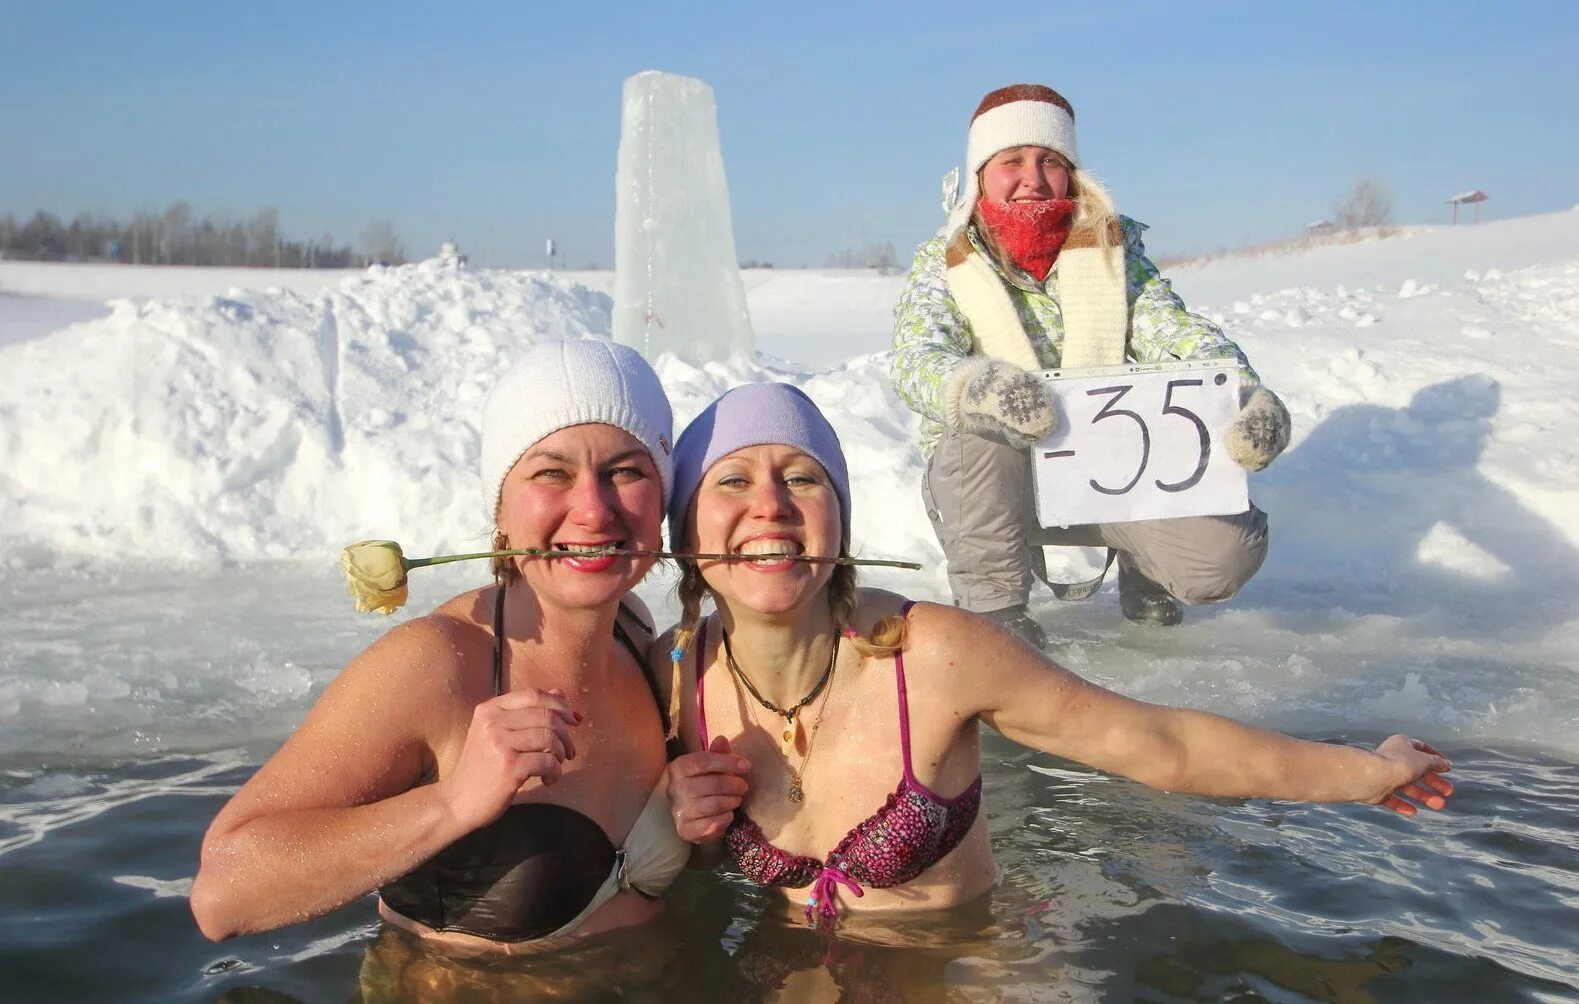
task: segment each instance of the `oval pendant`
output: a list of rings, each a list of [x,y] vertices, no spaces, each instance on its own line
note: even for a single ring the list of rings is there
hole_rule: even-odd
[[[803,803],[804,799],[803,790],[798,782],[791,782],[786,791],[786,796],[790,802],[797,804]]]

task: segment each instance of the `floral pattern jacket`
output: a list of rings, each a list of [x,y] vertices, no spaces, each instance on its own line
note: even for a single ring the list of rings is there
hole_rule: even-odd
[[[958,310],[947,286],[945,261],[946,233],[941,231],[918,249],[895,312],[895,330],[889,377],[902,400],[921,417],[921,451],[929,458],[944,427],[944,388],[951,370],[977,350],[968,322]],[[1240,363],[1243,394],[1261,383],[1242,351],[1212,321],[1190,312],[1145,253],[1141,238],[1146,226],[1121,215],[1130,319],[1125,358],[1135,363],[1234,357]],[[1043,284],[1016,267],[1005,278],[1023,325],[1044,368],[1058,368],[1063,340],[1063,325],[1058,293],[1058,268],[1056,263]],[[973,224],[968,234],[976,249],[986,255]]]

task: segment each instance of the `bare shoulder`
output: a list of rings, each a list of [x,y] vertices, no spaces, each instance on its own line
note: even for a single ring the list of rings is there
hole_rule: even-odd
[[[364,803],[407,790],[432,767],[434,744],[463,727],[488,678],[476,668],[490,651],[486,636],[466,615],[465,596],[448,602],[433,613],[400,624],[381,635],[336,675],[292,735],[243,787],[213,825],[221,830],[260,813],[288,808],[339,806]]]
[[[954,607],[926,601],[915,601],[896,593],[877,589],[861,589],[860,594],[860,614],[856,628],[868,634],[887,618],[903,614],[905,621],[904,649],[909,659],[911,653],[931,655],[945,654],[955,647],[969,645],[976,641],[994,634],[1007,635],[986,619]]]
[[[429,614],[408,620],[382,635],[349,664],[336,681],[352,686],[372,684],[381,688],[396,687],[402,695],[418,700],[429,700],[441,693],[455,694],[481,675],[472,670],[491,658],[492,640],[490,621],[479,618],[479,611],[491,603],[492,586],[455,596]]]
[[[633,592],[628,594],[621,601],[621,607],[627,619],[634,618],[650,637],[654,632],[655,620],[648,605],[636,594]]]
[[[853,627],[868,639],[884,645],[898,643],[904,654],[907,669],[926,673],[934,667],[951,667],[963,660],[973,660],[983,655],[983,643],[989,648],[1001,640],[993,635],[1000,633],[992,622],[956,608],[926,601],[914,601],[902,595],[879,589],[862,589],[859,593],[859,612]],[[903,617],[903,633],[893,631],[894,621]]]
[[[883,589],[863,587],[857,589],[857,612],[854,623],[850,626],[864,635],[869,635],[886,619],[904,613],[907,605],[913,602],[905,596]]]
[[[929,602],[916,602],[907,612],[903,646],[907,667],[913,666],[924,674],[934,670],[974,693],[995,686],[1013,686],[1048,673],[1067,674],[1044,653],[1027,645],[1004,628],[986,617],[947,605]]]

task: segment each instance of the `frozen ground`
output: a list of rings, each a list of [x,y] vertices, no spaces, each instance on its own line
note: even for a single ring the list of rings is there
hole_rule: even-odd
[[[608,274],[447,271],[431,263],[345,275],[0,264],[0,295],[0,322],[0,639],[0,754],[209,749],[282,735],[344,658],[388,623],[354,617],[334,582],[333,555],[349,540],[391,536],[416,554],[474,546],[487,529],[475,478],[476,412],[492,378],[533,338],[609,336]],[[1251,483],[1253,497],[1273,516],[1274,552],[1259,577],[1229,606],[1192,611],[1185,628],[1163,633],[1127,627],[1108,593],[1082,604],[1037,603],[1071,667],[1136,696],[1208,707],[1302,732],[1407,728],[1452,742],[1533,743],[1579,751],[1579,562],[1579,409],[1570,390],[1579,372],[1579,211],[1260,259],[1226,260],[1176,273],[1191,307],[1218,318],[1289,404],[1297,426],[1291,451]],[[788,379],[806,388],[840,428],[854,471],[855,540],[862,554],[922,560],[928,571],[878,580],[924,598],[946,598],[941,558],[919,502],[914,422],[886,381],[887,318],[901,279],[861,272],[756,270],[745,281],[763,359],[693,367],[669,358],[658,364],[682,422],[729,385],[748,379]],[[415,579],[413,610],[421,611],[467,580],[461,571]],[[652,581],[642,592],[667,611],[667,582]]]

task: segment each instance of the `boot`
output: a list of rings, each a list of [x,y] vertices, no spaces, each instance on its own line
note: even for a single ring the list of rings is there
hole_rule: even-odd
[[[1043,649],[1047,642],[1045,632],[1029,614],[1026,606],[1022,604],[981,614],[988,619],[994,621],[1037,650]]]
[[[1119,589],[1121,610],[1125,618],[1135,623],[1152,623],[1162,626],[1175,626],[1183,621],[1182,606],[1165,589],[1142,574],[1132,565],[1126,556],[1121,555],[1118,561],[1119,569]]]

